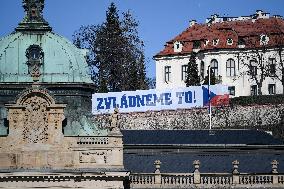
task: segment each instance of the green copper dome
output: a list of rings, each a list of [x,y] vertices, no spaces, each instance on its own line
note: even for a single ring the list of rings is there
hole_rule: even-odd
[[[0,39],[0,82],[16,82],[16,83],[37,81],[41,82],[56,83],[60,82],[69,83],[92,83],[92,82],[86,59],[87,50],[79,49],[66,39],[58,35],[53,33],[51,28],[48,23],[43,17],[44,0],[23,0],[23,7],[25,11],[25,15],[23,19],[19,24],[13,33],[4,38]]]
[[[92,83],[91,77],[89,74],[89,69],[86,60],[86,50],[79,49],[66,39],[50,31],[46,31],[42,33],[34,33],[17,31],[4,38],[0,39],[0,82],[32,82],[33,80],[30,73],[28,63],[28,58],[26,54],[30,46],[34,45],[39,47],[43,53],[42,64],[40,67],[41,76],[39,78],[39,82],[77,82]]]

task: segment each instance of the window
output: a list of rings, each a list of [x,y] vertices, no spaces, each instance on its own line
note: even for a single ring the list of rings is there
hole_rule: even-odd
[[[233,39],[232,38],[228,38],[227,41],[227,45],[233,45]]]
[[[268,84],[268,91],[270,95],[276,94],[276,85],[274,84]]]
[[[216,46],[218,45],[219,41],[219,39],[214,39],[213,41],[213,45]]]
[[[204,63],[205,62],[201,61],[200,68],[200,75],[203,79],[204,77],[204,71],[205,73],[204,68]]]
[[[218,61],[215,59],[214,58],[211,62],[210,67],[211,65],[211,69],[214,75],[214,76],[218,76]]]
[[[276,72],[276,66],[275,62],[276,62],[275,58],[270,58],[269,61],[269,72],[270,76],[275,76]]]
[[[26,53],[26,57],[27,57],[29,61],[40,61],[41,57],[42,59],[43,54],[41,49],[40,46],[36,45],[32,45],[27,49]]]
[[[206,38],[204,41],[204,46],[207,46],[209,42],[208,38],[207,40]]]
[[[165,78],[165,82],[168,83],[170,80],[171,70],[171,66],[165,66],[165,68],[164,72],[165,70],[164,74]]]
[[[228,59],[226,63],[226,70],[227,76],[232,77],[230,76],[235,76],[235,61],[232,59]]]
[[[251,96],[256,96],[257,94],[257,85],[252,85],[251,88]]]
[[[238,45],[242,46],[245,45],[245,39],[243,37],[239,37],[238,40]]]
[[[250,60],[249,73],[251,76],[256,76],[257,74],[257,61],[255,60]]]
[[[257,66],[250,66],[250,75],[252,76],[256,76],[257,74]]]
[[[267,45],[269,41],[269,37],[267,35],[263,34],[261,35],[260,36],[260,45]]]
[[[178,42],[176,45],[176,49],[179,49],[180,48],[180,44]]]
[[[229,86],[228,89],[229,95],[235,96],[235,86]]]
[[[201,45],[201,42],[199,41],[193,41],[193,49],[200,49]]]
[[[187,76],[187,73],[188,65],[182,65],[182,74],[181,78],[182,76],[182,81],[185,81]]]
[[[174,52],[181,52],[183,47],[181,42],[176,41],[174,44]]]

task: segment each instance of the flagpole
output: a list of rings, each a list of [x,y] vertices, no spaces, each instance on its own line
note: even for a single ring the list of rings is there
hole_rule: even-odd
[[[208,74],[209,72],[208,77],[208,90],[209,96],[208,94],[209,102],[209,128],[211,131],[212,127],[212,118],[211,109],[212,111],[211,106],[211,101],[210,90],[210,86],[211,78],[210,80],[211,76],[211,68],[209,63],[208,70]]]

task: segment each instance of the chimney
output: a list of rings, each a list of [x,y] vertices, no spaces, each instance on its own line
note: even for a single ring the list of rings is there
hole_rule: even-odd
[[[260,10],[256,10],[256,16],[257,14],[259,18],[260,15],[261,17],[264,12],[265,11]]]
[[[193,26],[198,22],[196,20],[191,20],[189,24],[191,28]]]

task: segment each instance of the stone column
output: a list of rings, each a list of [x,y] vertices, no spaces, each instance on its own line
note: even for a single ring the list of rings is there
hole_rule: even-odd
[[[161,184],[161,178],[162,180],[161,176],[160,167],[161,169],[161,164],[162,164],[160,160],[156,160],[154,163],[156,169],[155,172],[155,184]]]
[[[239,184],[239,171],[238,170],[239,162],[240,161],[236,160],[232,162],[233,166],[233,173],[232,171],[233,177],[233,183],[234,185]]]
[[[194,160],[196,161],[193,161],[194,168],[193,179],[193,183],[196,184],[200,184],[201,182],[201,178],[199,169],[200,167],[200,161],[198,160]]]
[[[278,163],[279,164],[277,160],[273,160],[271,163],[272,167],[273,180],[273,184],[278,184],[278,169],[277,171],[278,167]]]

